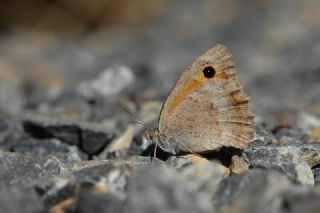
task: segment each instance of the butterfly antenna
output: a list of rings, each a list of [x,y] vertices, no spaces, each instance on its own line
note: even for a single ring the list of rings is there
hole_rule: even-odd
[[[144,126],[146,124],[139,121],[135,121],[131,120],[130,123],[132,123],[139,124]]]
[[[123,106],[122,109],[124,111],[130,115],[136,120],[131,122],[142,125],[145,127],[146,125],[147,124],[134,113],[128,109],[129,108]]]

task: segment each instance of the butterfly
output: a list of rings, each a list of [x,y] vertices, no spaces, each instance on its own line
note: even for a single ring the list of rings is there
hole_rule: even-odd
[[[254,136],[254,114],[248,107],[249,97],[245,94],[236,74],[235,65],[232,55],[227,48],[220,44],[218,44],[196,59],[182,74],[171,91],[163,105],[160,114],[157,129],[150,129],[145,132],[146,137],[165,151],[173,154],[177,154],[181,152],[196,153],[204,153],[219,149],[223,147],[232,147],[240,149],[245,149],[252,140]]]

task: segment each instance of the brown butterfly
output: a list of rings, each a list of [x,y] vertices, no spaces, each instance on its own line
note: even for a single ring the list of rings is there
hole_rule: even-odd
[[[165,151],[175,154],[182,152],[203,153],[219,149],[224,146],[229,147],[233,147],[241,149],[246,148],[254,136],[254,115],[248,106],[249,99],[243,90],[236,75],[235,64],[231,55],[227,48],[222,45],[218,44],[196,59],[186,70],[177,81],[166,100],[162,108],[159,119],[158,128],[145,131],[147,138],[157,144]]]

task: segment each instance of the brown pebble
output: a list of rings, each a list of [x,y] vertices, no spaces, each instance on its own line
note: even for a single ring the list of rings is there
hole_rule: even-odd
[[[233,173],[237,174],[241,174],[247,171],[248,171],[249,167],[249,164],[243,160],[243,159],[236,155],[234,155],[231,160],[231,166],[230,164],[229,168],[232,172]]]
[[[316,127],[318,128],[314,128],[310,133],[309,136],[310,140],[314,141],[315,142],[320,142],[320,127]]]

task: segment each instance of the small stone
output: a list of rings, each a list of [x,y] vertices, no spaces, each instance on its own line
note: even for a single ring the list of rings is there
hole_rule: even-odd
[[[93,158],[93,160],[96,160],[101,159],[99,160],[106,159],[110,159],[125,158],[130,156],[128,152],[129,151],[119,150],[115,150],[117,151],[108,152],[104,152],[103,155],[100,155],[96,157],[95,155]]]
[[[77,195],[82,183],[81,182],[77,182],[75,178],[71,176],[56,176],[49,178],[41,179],[35,182],[33,186],[42,200],[42,202],[46,208],[50,208],[59,203],[69,198]]]
[[[141,135],[133,136],[133,131],[131,131],[132,129],[130,124],[126,130],[111,142],[110,146],[108,146],[98,155],[93,157],[93,159],[105,159],[124,158],[132,156],[147,156],[148,148],[150,149],[151,142],[150,141],[146,139],[144,135]]]
[[[320,183],[320,168],[314,168],[312,171],[314,175],[315,183],[318,184]]]
[[[1,60],[0,65],[0,107],[2,111],[8,114],[18,114],[22,112],[23,110],[24,105],[27,101],[26,102],[27,97],[25,97],[22,89],[20,88],[23,88],[23,81],[22,76],[17,75],[12,68],[8,67],[4,64],[3,64]]]
[[[182,177],[185,178],[191,182],[190,184],[192,184],[197,187],[198,194],[201,195],[203,199],[208,199],[206,202],[210,203],[211,194],[216,190],[217,190],[218,186],[223,179],[227,178],[230,174],[230,170],[218,162],[212,161],[213,162],[206,161],[208,162],[199,162],[191,164],[185,166],[180,169]],[[202,187],[205,186],[207,187]]]
[[[0,189],[0,206],[1,212],[8,213],[22,212],[27,213],[36,213],[45,212],[45,210],[40,200],[40,199],[35,192],[35,191],[29,188],[25,189],[12,187],[5,187]]]
[[[23,128],[19,121],[17,121],[11,118],[9,118],[1,113],[0,112],[1,117],[0,122],[0,147],[5,150],[11,150],[12,148],[16,143],[18,141],[25,137],[25,132],[24,134]]]
[[[100,181],[96,183],[93,187],[92,191],[95,192],[107,192],[108,190],[108,186],[105,181],[100,180]]]
[[[289,189],[285,192],[283,198],[284,208],[284,212],[297,213],[305,212],[310,213],[318,213],[320,208],[320,194],[319,190],[310,189],[302,187],[297,187]]]
[[[310,113],[306,112],[300,112],[298,116],[298,123],[297,121],[298,126],[306,132],[310,132],[311,130],[315,128],[319,128],[320,126],[320,118]]]
[[[301,143],[305,143],[309,141],[309,137],[308,136],[303,130],[295,128],[284,128],[276,132],[276,134],[275,134],[279,141],[279,143],[284,144]]]
[[[76,207],[76,211],[78,212],[85,213],[89,213],[93,212],[98,213],[114,213],[123,212],[122,209],[123,205],[123,200],[113,194],[109,193],[108,193],[86,192],[88,193],[84,193],[80,194],[79,200],[77,202]]]
[[[205,158],[202,157],[197,155],[191,154],[187,154],[189,155],[176,156],[172,156],[167,159],[166,164],[174,168],[181,168],[188,165],[198,163],[206,163],[211,162]]]
[[[302,143],[302,141],[296,138],[291,137],[287,136],[282,136],[279,140],[279,144],[283,145],[287,145],[292,144]]]
[[[129,125],[125,131],[118,137],[113,140],[99,155],[99,158],[102,159],[106,159],[108,153],[114,152],[117,151],[127,151],[130,147],[133,141],[133,136],[134,132],[133,131],[133,127]]]
[[[304,185],[314,185],[314,179],[313,174],[310,167],[307,162],[304,158],[302,154],[301,145],[300,150],[298,145],[294,146],[294,145],[288,146],[272,145],[266,146],[263,145],[251,147],[244,151],[244,157],[249,163],[253,167],[261,167],[269,169],[278,169],[283,172],[289,177],[294,180]]]
[[[38,103],[32,107],[29,106],[28,111],[24,113],[24,117],[27,118],[31,117],[32,119],[35,115],[39,116],[40,115],[48,117],[54,120],[71,120],[76,121],[83,120],[87,120],[92,114],[93,105],[87,100],[86,100],[74,91],[63,91],[62,93],[56,96],[51,98],[45,97],[46,102],[40,99],[40,103]]]
[[[106,146],[111,143],[111,142],[115,135],[106,133],[105,131],[98,127],[95,128],[92,126],[88,128],[87,129],[84,125],[81,129],[81,139],[82,149],[87,153],[92,155],[100,153],[103,149]]]
[[[248,171],[249,167],[249,164],[241,158],[239,156],[235,155],[231,157],[231,163],[229,167],[232,172],[233,173],[237,174],[241,174]]]
[[[272,133],[265,128],[261,125],[256,125],[255,128],[255,135],[254,139],[250,145],[259,144],[276,144],[277,142],[277,140]]]
[[[320,127],[318,127],[313,129],[312,129],[309,136],[309,139],[312,141],[320,143]]]
[[[109,96],[118,94],[134,82],[135,78],[133,73],[131,69],[129,67],[123,66],[113,66],[115,67],[108,68],[101,73],[97,78],[91,81],[82,83],[79,87],[79,90],[82,95],[89,98],[93,98],[97,96],[107,97]]]
[[[233,175],[223,180],[219,185],[218,190],[215,191],[212,201],[214,208],[214,212],[236,212],[240,213],[253,212],[259,212],[263,213],[278,212],[282,207],[281,197],[283,192],[292,186],[289,180],[283,175],[277,172],[271,171],[266,171],[254,169],[240,175]]]
[[[83,182],[89,183],[93,184],[98,182],[99,181],[103,180],[108,187],[108,191],[110,191],[116,194],[123,194],[127,181],[127,177],[131,172],[131,168],[127,165],[104,164],[79,171],[73,173],[77,179],[82,181]]]
[[[305,144],[295,144],[298,146],[295,146],[299,149],[301,157],[308,163],[308,165],[312,168],[320,164],[320,144],[318,143],[309,143]]]
[[[53,213],[70,212],[74,212],[75,210],[75,204],[78,199],[78,198],[74,196],[75,197],[70,197],[64,200],[50,208],[49,212]]]
[[[172,169],[160,165],[160,166],[145,167],[135,172],[129,179],[127,187],[127,197],[124,203],[123,212],[139,213],[156,212],[154,213],[167,212],[212,212],[212,206],[209,198],[207,197],[208,193],[199,191],[199,184],[196,184],[196,181],[184,178],[179,173]]]
[[[150,146],[152,142],[149,139],[148,141],[144,135],[138,135],[133,138],[133,142],[132,142],[131,146],[128,151],[129,155],[139,155],[137,156],[143,155],[143,154]]]

